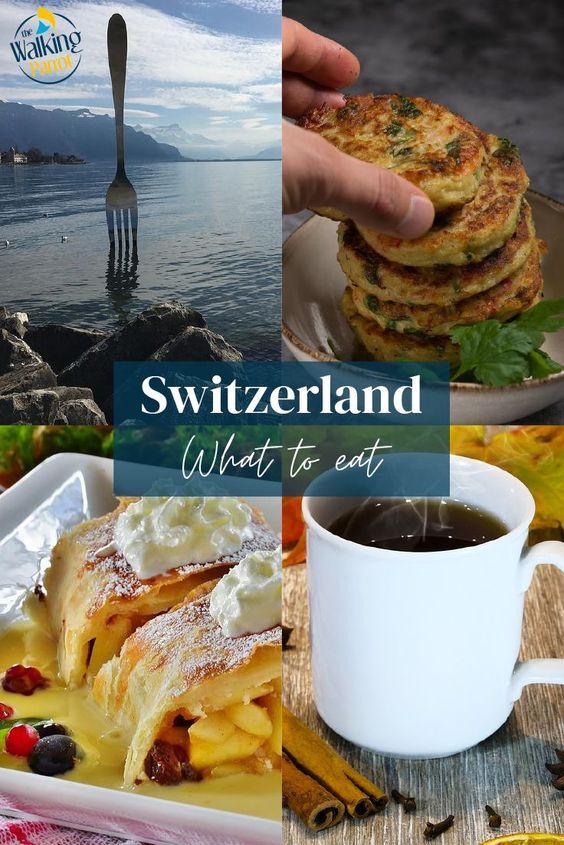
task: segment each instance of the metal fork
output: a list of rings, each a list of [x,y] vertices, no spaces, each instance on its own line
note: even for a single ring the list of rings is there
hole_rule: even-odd
[[[107,34],[108,55],[115,115],[117,164],[115,177],[108,189],[106,196],[106,215],[111,248],[115,248],[116,232],[120,251],[124,242],[127,251],[130,244],[130,225],[133,250],[137,249],[138,209],[136,192],[125,172],[124,155],[124,104],[127,52],[127,30],[125,21],[121,15],[115,13],[109,20]]]

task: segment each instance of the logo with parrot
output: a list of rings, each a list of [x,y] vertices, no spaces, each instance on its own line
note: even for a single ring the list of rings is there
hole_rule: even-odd
[[[28,78],[41,84],[56,84],[64,81],[73,75],[80,65],[83,49],[81,32],[71,19],[61,13],[55,12],[44,6],[39,6],[36,12],[25,19],[18,27],[10,44],[13,56],[21,71]]]

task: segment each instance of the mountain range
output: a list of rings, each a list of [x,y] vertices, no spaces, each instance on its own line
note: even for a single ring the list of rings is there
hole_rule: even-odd
[[[96,115],[87,109],[70,110],[56,109],[39,109],[26,104],[0,101],[0,150],[8,150],[12,145],[23,151],[36,147],[46,154],[72,154],[89,161],[115,159],[115,126],[113,118],[106,115]],[[175,146],[157,141],[145,132],[139,132],[126,124],[125,129],[125,142],[128,161],[181,161],[184,157]]]
[[[152,126],[137,124],[134,129],[147,133],[160,142],[174,145],[186,157],[205,160],[218,159],[257,160],[281,159],[281,144],[270,146],[264,149],[259,145],[243,140],[239,140],[228,142],[222,142],[209,138],[202,134],[189,132],[184,129],[178,124],[173,124],[165,126]]]
[[[13,146],[23,152],[35,146],[45,154],[75,155],[88,161],[111,160],[115,158],[115,127],[113,118],[107,115],[97,115],[86,108],[73,110],[59,109],[43,109],[24,104],[0,100],[0,150],[7,150]],[[165,161],[234,159],[245,160],[281,159],[281,146],[276,144],[262,150],[259,145],[238,141],[222,143],[198,133],[187,132],[178,124],[153,127],[138,125],[134,126],[125,125],[125,142],[127,159],[131,161]]]

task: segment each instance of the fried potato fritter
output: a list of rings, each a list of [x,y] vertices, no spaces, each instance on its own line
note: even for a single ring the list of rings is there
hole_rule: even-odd
[[[391,262],[373,251],[351,223],[341,223],[338,230],[339,242],[338,260],[347,278],[354,284],[383,301],[405,302],[410,305],[424,305],[447,306],[492,288],[520,268],[525,262],[535,242],[535,232],[531,209],[528,203],[524,200],[518,224],[514,233],[504,245],[480,262],[460,267],[452,266],[425,268],[416,268]]]
[[[539,252],[536,244],[525,263],[516,271],[501,282],[488,290],[445,307],[431,305],[427,306],[381,300],[356,285],[351,286],[353,302],[358,313],[366,318],[375,320],[383,329],[390,329],[403,334],[422,332],[428,335],[449,335],[454,326],[472,324],[492,318],[504,322],[536,303],[542,289]]]
[[[404,97],[400,95],[370,95],[348,96],[345,107],[337,108],[324,105],[312,110],[298,121],[299,125],[322,136],[344,152],[354,157],[392,170],[420,188],[429,196],[437,212],[458,207],[472,199],[478,190],[486,159],[483,133],[462,117],[451,112],[445,107],[420,97]],[[341,213],[333,209],[319,209],[318,212],[334,219],[345,219]]]
[[[442,263],[460,266],[481,261],[504,244],[514,232],[517,226],[523,197],[529,182],[517,149],[505,140],[491,134],[488,138],[489,157],[486,171],[474,198],[459,209],[437,219],[429,232],[417,239],[407,240],[386,236],[366,227],[358,226],[360,233],[374,250],[391,261],[412,266],[432,267]]]
[[[351,293],[351,289],[347,286],[341,301],[341,309],[347,321],[364,350],[367,358],[382,361],[411,361],[418,362],[447,360],[455,367],[459,360],[459,348],[446,337],[434,337],[428,338],[422,335],[406,335],[393,331],[382,329],[377,322],[365,318],[358,314],[354,305]]]

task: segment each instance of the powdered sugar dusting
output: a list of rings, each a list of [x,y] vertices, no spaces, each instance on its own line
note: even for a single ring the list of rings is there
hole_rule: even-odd
[[[244,557],[252,552],[260,549],[271,550],[277,547],[279,540],[257,511],[253,511],[252,527],[253,535],[251,539],[245,541],[239,550],[207,563],[190,564],[181,566],[149,579],[141,580],[119,551],[112,551],[106,556],[99,556],[99,550],[113,542],[116,521],[126,505],[125,501],[114,512],[103,519],[94,521],[90,526],[86,526],[80,540],[85,549],[85,563],[78,577],[88,577],[88,573],[95,570],[97,577],[96,596],[87,613],[87,617],[93,617],[106,603],[134,600],[154,590],[157,585],[162,586],[180,581],[189,575],[237,564]]]
[[[182,695],[187,689],[201,682],[234,670],[249,662],[255,650],[260,646],[281,646],[281,626],[263,632],[232,638],[225,636],[209,612],[209,593],[155,618],[136,631],[126,643],[125,650],[150,655],[150,670],[174,662],[176,669],[176,654],[180,649],[180,675],[177,686],[169,691],[173,697]],[[190,647],[186,648],[187,635],[190,631]]]

